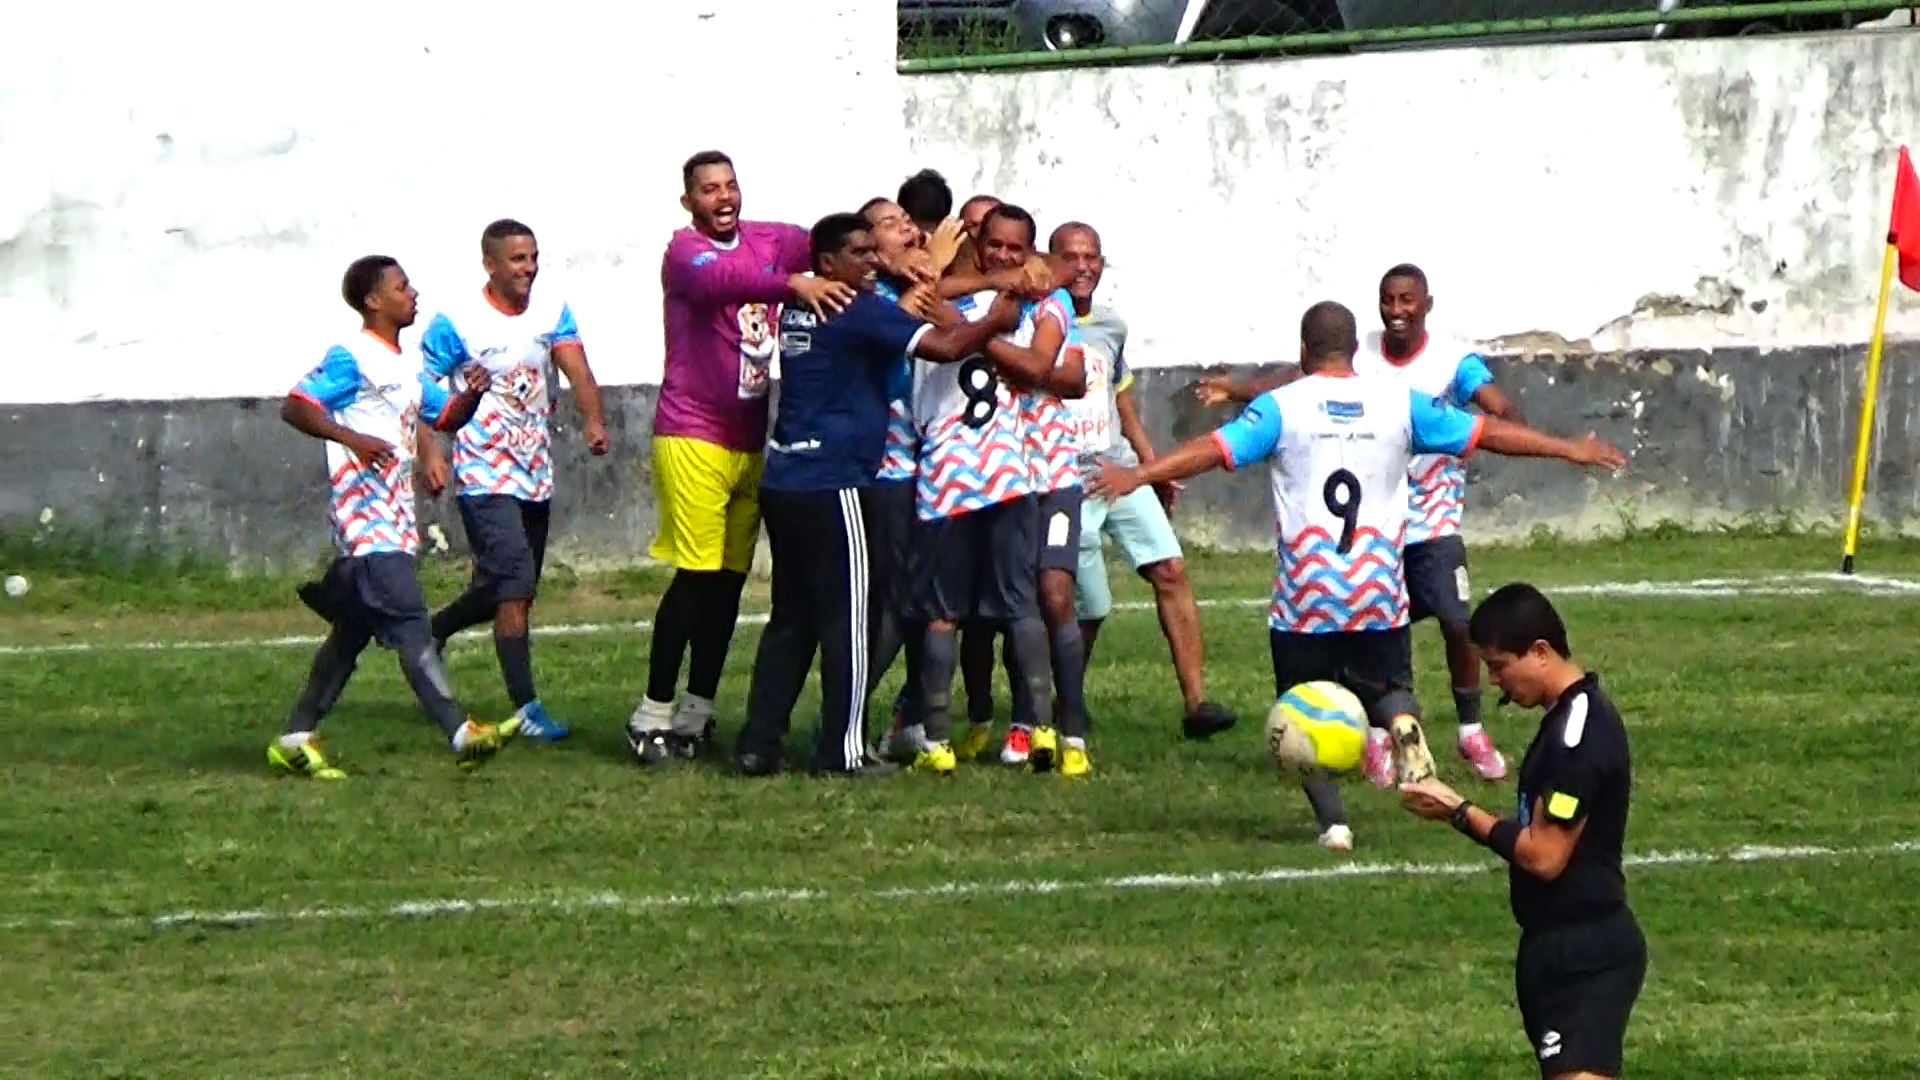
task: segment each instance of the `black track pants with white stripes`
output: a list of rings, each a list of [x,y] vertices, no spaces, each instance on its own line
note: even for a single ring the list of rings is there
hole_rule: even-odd
[[[870,596],[871,565],[870,536],[859,488],[820,492],[784,492],[761,489],[760,505],[772,553],[771,614],[758,648],[749,694],[747,722],[736,746],[740,754],[778,755],[817,648],[820,658],[823,712],[812,766],[817,770],[840,771],[863,763],[870,640],[877,598]]]

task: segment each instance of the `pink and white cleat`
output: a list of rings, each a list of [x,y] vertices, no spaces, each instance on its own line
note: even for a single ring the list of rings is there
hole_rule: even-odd
[[[1459,755],[1470,764],[1483,781],[1495,782],[1505,778],[1507,774],[1507,765],[1503,756],[1496,748],[1491,738],[1483,729],[1458,740]]]
[[[1369,728],[1363,760],[1363,774],[1378,788],[1387,789],[1395,787],[1395,773],[1390,736],[1381,728]]]

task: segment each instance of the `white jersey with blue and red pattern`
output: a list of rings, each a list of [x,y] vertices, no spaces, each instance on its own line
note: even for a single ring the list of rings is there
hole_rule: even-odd
[[[291,393],[318,406],[339,426],[387,442],[394,450],[385,467],[371,466],[334,441],[325,443],[330,487],[330,514],[335,547],[341,555],[355,557],[387,552],[415,554],[419,546],[413,486],[417,423],[438,424],[450,399],[447,392],[428,378],[419,352],[412,348],[396,348],[368,333],[329,348],[319,365],[302,378]]]
[[[439,311],[429,323],[421,344],[430,376],[445,380],[463,365],[474,363],[484,366],[493,379],[473,417],[456,435],[453,465],[455,481],[461,496],[506,495],[529,501],[549,501],[553,492],[550,416],[554,405],[552,351],[555,346],[581,343],[578,329],[568,304],[534,293],[524,311],[515,315],[502,309],[484,287],[477,296]]]
[[[1016,392],[997,374],[987,357],[976,355],[954,365],[914,360],[913,417],[921,436],[916,503],[921,520],[951,518],[1033,493],[1033,471],[1027,461],[1023,423]],[[955,305],[971,322],[986,317],[997,295],[990,290],[957,299]]]
[[[1390,630],[1407,624],[1408,610],[1402,551],[1408,504],[1408,464],[1415,453],[1469,454],[1477,440],[1482,420],[1382,375],[1309,375],[1255,399],[1240,416],[1213,433],[1228,469],[1269,461],[1279,544],[1270,626],[1286,633],[1333,633]]]
[[[917,476],[920,439],[913,413],[913,363],[910,357],[903,356],[897,369],[888,379],[889,414],[882,462],[876,478],[882,481],[909,481]],[[888,301],[898,303],[902,294],[898,288],[883,279],[875,282],[874,291]]]
[[[1063,398],[1046,389],[1033,388],[1020,391],[1019,401],[1028,461],[1034,473],[1034,490],[1038,493],[1070,490],[1081,485],[1076,417]],[[1041,324],[1048,321],[1058,322],[1064,334],[1062,344],[1054,358],[1054,368],[1063,367],[1081,348],[1071,295],[1061,288],[1039,302],[1026,305],[1021,323],[1010,339],[1014,345],[1030,346]]]
[[[1459,409],[1465,409],[1479,390],[1495,381],[1483,357],[1456,339],[1430,336],[1412,356],[1400,360],[1387,357],[1380,332],[1376,331],[1366,336],[1355,360],[1355,369],[1364,373],[1390,375],[1402,379],[1407,386]],[[1463,526],[1465,469],[1460,458],[1447,453],[1416,454],[1410,466],[1410,496],[1406,543],[1413,544],[1458,534]]]

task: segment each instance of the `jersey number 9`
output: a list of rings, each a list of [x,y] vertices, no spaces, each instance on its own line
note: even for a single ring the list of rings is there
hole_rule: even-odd
[[[978,429],[990,422],[996,412],[998,401],[999,379],[986,356],[976,355],[961,362],[957,373],[959,388],[964,398],[964,404],[961,416],[963,422],[971,428]]]
[[[1342,555],[1349,554],[1355,540],[1362,497],[1362,489],[1359,479],[1349,470],[1342,468],[1336,470],[1329,475],[1323,488],[1323,498],[1326,508],[1341,520],[1342,526],[1336,550]]]

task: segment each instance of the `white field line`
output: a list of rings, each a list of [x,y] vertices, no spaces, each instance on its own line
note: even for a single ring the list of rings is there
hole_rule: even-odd
[[[1809,572],[1746,578],[1708,578],[1685,580],[1586,583],[1545,587],[1550,594],[1645,599],[1690,599],[1780,596],[1855,595],[1920,598],[1920,580],[1877,575]],[[318,635],[288,635],[256,638],[150,640],[125,642],[93,641],[0,646],[0,656],[27,657],[76,653],[139,651],[173,652],[244,649],[311,648],[324,640]],[[652,620],[536,625],[532,632],[536,637],[585,636],[650,632]],[[1197,602],[1201,608],[1260,607],[1270,604],[1267,598],[1202,599]],[[1154,604],[1143,600],[1115,603],[1114,611],[1131,612],[1153,610]],[[768,621],[765,612],[740,615],[737,626],[760,626]],[[456,644],[479,642],[488,632],[483,629],[464,632]]]
[[[1240,887],[1283,887],[1326,881],[1366,878],[1460,877],[1490,872],[1505,866],[1493,861],[1422,863],[1345,863],[1315,867],[1287,867],[1265,870],[1143,874],[1087,879],[1019,879],[996,881],[956,881],[930,885],[881,888],[774,888],[716,893],[668,893],[628,896],[613,892],[598,892],[569,897],[451,898],[417,900],[377,906],[321,906],[295,909],[185,910],[150,918],[84,919],[11,919],[0,923],[5,930],[66,929],[104,926],[163,929],[202,927],[224,929],[341,921],[376,923],[461,915],[552,912],[565,914],[608,913],[636,915],[669,911],[803,905],[824,902],[858,903],[1069,893],[1128,894],[1169,891],[1212,891]],[[1882,845],[1851,847],[1746,845],[1722,851],[1650,852],[1626,857],[1628,867],[1704,867],[1730,864],[1898,857],[1920,853],[1920,841],[1909,840]]]

